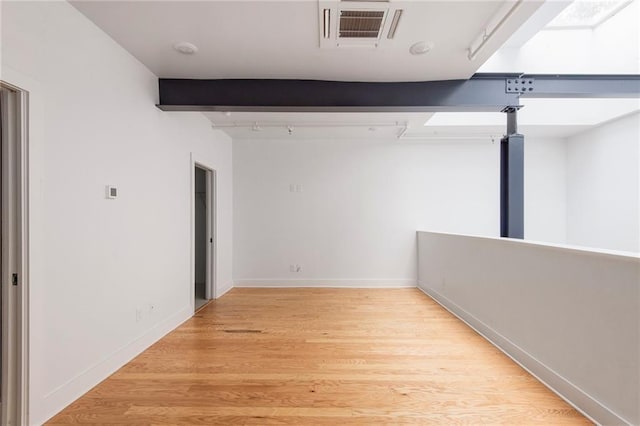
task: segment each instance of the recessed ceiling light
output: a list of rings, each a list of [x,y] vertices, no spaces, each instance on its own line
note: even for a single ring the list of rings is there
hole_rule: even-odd
[[[187,42],[179,42],[181,43],[177,43],[173,46],[175,50],[183,54],[189,55],[194,54],[198,52],[198,48],[194,44]]]
[[[434,42],[421,41],[412,45],[409,50],[411,54],[416,55],[421,55],[429,52],[433,49],[434,45]]]

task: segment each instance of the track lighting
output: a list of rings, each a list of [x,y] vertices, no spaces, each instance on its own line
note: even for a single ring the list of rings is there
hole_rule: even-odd
[[[467,50],[468,52],[468,59],[472,62],[496,33],[510,18],[522,4],[524,0],[517,0],[514,2],[510,2],[506,3],[504,8],[499,13],[495,15],[491,21],[473,41]]]

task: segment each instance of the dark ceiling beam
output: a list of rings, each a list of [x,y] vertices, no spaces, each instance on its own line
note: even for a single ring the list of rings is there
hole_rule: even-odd
[[[183,79],[159,79],[160,103],[156,106],[165,111],[260,111],[283,112],[417,112],[456,111],[501,111],[506,107],[519,105],[520,96],[532,97],[569,98],[640,97],[640,75],[538,75],[516,74],[476,74],[471,79],[421,82],[345,82],[310,80],[246,79],[223,79],[205,80]]]
[[[484,111],[499,111],[506,105],[517,103],[517,94],[505,92],[503,80],[453,80],[429,82],[344,82],[309,80],[257,80],[237,79],[215,80],[159,79],[160,97],[159,108],[165,111],[270,111],[293,112],[377,112]]]

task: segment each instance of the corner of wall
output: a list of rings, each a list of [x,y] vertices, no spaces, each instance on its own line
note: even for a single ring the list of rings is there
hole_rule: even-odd
[[[588,394],[561,375],[507,338],[465,310],[437,291],[423,283],[419,283],[418,288],[427,296],[436,302],[479,334],[494,346],[523,368],[561,398],[596,424],[627,424],[627,422],[598,401],[595,397]]]
[[[217,289],[217,293],[216,298],[219,298],[223,296],[228,292],[234,287],[234,283],[233,281],[229,281]]]
[[[108,355],[103,359],[72,378],[62,385],[45,395],[40,402],[30,401],[29,425],[43,424],[89,390],[104,380],[167,334],[189,319],[193,314],[192,306],[186,306],[120,348]]]

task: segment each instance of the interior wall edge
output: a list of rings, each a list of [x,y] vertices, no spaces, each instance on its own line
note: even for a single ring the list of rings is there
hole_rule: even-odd
[[[187,305],[156,325],[92,366],[66,382],[46,395],[41,402],[40,418],[29,418],[29,424],[36,425],[42,424],[51,418],[88,391],[104,380],[180,325],[193,316],[193,306]],[[32,405],[37,401],[31,401]]]
[[[555,393],[572,406],[592,421],[600,425],[631,424],[616,414],[592,396],[583,391],[578,387],[495,330],[426,284],[419,281],[417,287],[429,297],[466,324]]]
[[[233,281],[229,281],[217,289],[216,299],[221,297],[223,296],[234,287],[234,283]]]
[[[384,280],[350,279],[315,279],[303,280],[281,279],[249,279],[245,280],[235,280],[234,287],[246,287],[253,288],[257,287],[274,288],[293,288],[297,287],[326,288],[413,288],[417,287],[417,281],[410,279]]]

